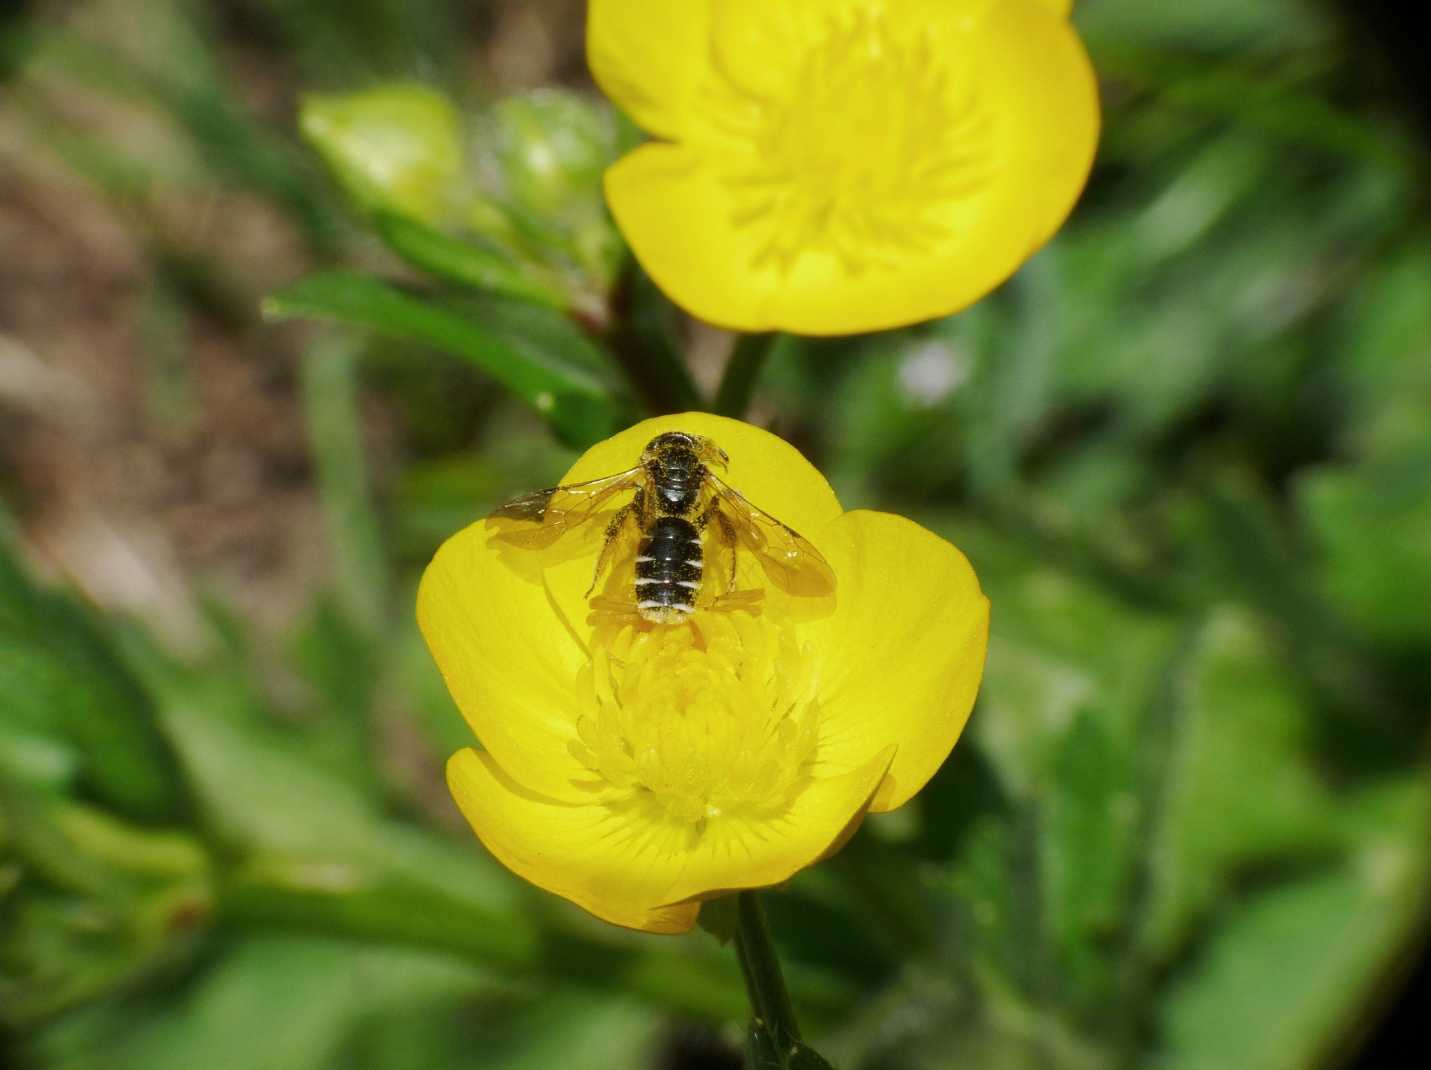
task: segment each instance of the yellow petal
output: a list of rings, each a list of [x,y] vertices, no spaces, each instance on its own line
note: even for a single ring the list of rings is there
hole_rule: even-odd
[[[861,815],[890,760],[888,748],[860,768],[842,776],[812,783],[785,814],[773,821],[711,819],[701,834],[685,823],[652,820],[648,809],[617,810],[600,804],[566,805],[527,791],[505,774],[489,754],[470,750],[459,751],[448,764],[448,782],[455,799],[479,838],[497,859],[527,881],[570,900],[601,919],[626,927],[661,933],[685,932],[694,925],[700,899],[721,891],[779,884],[838,845]]]
[[[587,55],[592,74],[604,92],[636,122],[651,133],[670,138],[677,137],[688,118],[693,101],[708,68],[706,63],[710,0],[681,0],[669,3],[652,3],[647,0],[590,0],[587,18]]]
[[[779,0],[721,0],[711,12],[711,31],[714,47],[715,71],[749,93],[763,95],[776,91],[796,75],[795,61],[811,34],[831,25],[863,16],[884,16],[918,26],[933,26],[942,21],[979,18],[987,8],[1006,0]],[[1030,0],[1067,16],[1073,0]]]
[[[1036,221],[1019,212],[1029,202],[1007,186],[978,199],[949,206],[941,223],[961,236],[937,255],[908,255],[895,267],[852,272],[835,253],[811,248],[788,266],[768,260],[760,230],[736,224],[743,208],[694,147],[649,144],[626,156],[606,173],[606,194],[614,216],[639,262],[669,297],[693,316],[729,329],[753,332],[780,329],[811,335],[829,335],[883,329],[944,315],[973,302],[1008,277],[1037,242]]]
[[[760,253],[757,234],[733,224],[737,206],[699,150],[685,146],[646,144],[621,159],[605,173],[605,192],[612,214],[639,262],[668,296],[688,312],[711,323],[734,330],[761,331],[774,327],[769,310],[771,283],[765,272],[750,267]]]
[[[707,897],[727,891],[776,885],[840,849],[857,827],[895,756],[895,747],[887,746],[859,767],[845,774],[813,780],[782,815],[771,820],[734,818],[710,821],[698,847],[687,855],[683,872],[667,893],[672,901]]]
[[[699,904],[667,905],[659,890],[671,879],[669,861],[649,841],[654,830],[643,822],[619,815],[600,805],[563,804],[530,792],[506,775],[489,754],[468,749],[455,753],[447,765],[448,785],[458,805],[482,843],[504,865],[531,883],[568,899],[606,921],[631,928],[668,933],[688,931],[694,923]]]
[[[560,625],[540,579],[522,574],[502,560],[492,546],[482,521],[447,539],[424,574],[418,591],[418,623],[454,700],[483,746],[497,758],[507,772],[529,788],[557,798],[585,800],[590,795],[575,785],[590,778],[590,774],[568,753],[567,742],[575,737],[573,685],[583,652]]]
[[[997,135],[1004,172],[1028,177],[1028,205],[1037,204],[1031,253],[1060,227],[1084,187],[1096,150],[1100,118],[1096,76],[1080,39],[1064,17],[1068,6],[1049,0],[1008,0],[993,5],[979,26],[975,55],[984,61],[980,78],[990,101],[1000,112]]]
[[[815,534],[843,512],[830,484],[791,444],[752,424],[704,413],[686,413],[648,419],[590,448],[563,477],[562,483],[580,482],[619,472],[636,464],[645,445],[656,436],[667,431],[684,431],[713,439],[730,457],[729,469],[720,476],[753,503],[820,545]],[[585,594],[593,577],[597,545],[590,552],[550,564],[545,575],[552,597],[575,632],[584,637],[588,606]]]
[[[947,757],[970,715],[982,673],[987,642],[989,605],[966,558],[954,547],[908,519],[884,513],[853,511],[825,529],[829,557],[840,584],[834,616],[806,627],[822,676],[820,766],[829,773],[859,767],[891,742],[897,747],[894,760],[870,807],[877,813],[897,808],[922,788]]]

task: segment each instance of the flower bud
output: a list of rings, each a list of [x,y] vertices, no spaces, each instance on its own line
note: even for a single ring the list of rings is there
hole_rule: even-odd
[[[364,210],[396,212],[434,226],[452,221],[472,195],[465,166],[460,116],[451,101],[435,89],[415,84],[396,84],[348,94],[309,95],[302,100],[299,126],[305,138],[316,148],[350,197]]]

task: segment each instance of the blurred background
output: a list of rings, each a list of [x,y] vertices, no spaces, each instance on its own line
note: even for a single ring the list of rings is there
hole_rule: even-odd
[[[735,1067],[746,1002],[732,953],[707,935],[644,937],[607,927],[508,875],[470,837],[441,785],[442,761],[470,740],[419,640],[411,614],[416,578],[441,539],[515,491],[553,483],[584,445],[642,414],[711,397],[731,339],[682,320],[632,267],[600,208],[599,170],[637,135],[589,91],[579,0],[39,0],[0,11],[0,1065],[83,1070]],[[1431,238],[1426,190],[1431,101],[1425,45],[1389,4],[1083,0],[1076,17],[1101,78],[1106,128],[1090,187],[1068,227],[997,294],[953,319],[867,338],[780,341],[755,381],[748,416],[792,440],[831,477],[845,504],[914,515],[968,552],[995,607],[989,674],[969,732],[929,788],[902,812],[871,820],[843,853],[766,899],[809,1039],[846,1070],[1156,1067],[1196,1070],[1381,1066],[1414,1029],[1431,894]]]

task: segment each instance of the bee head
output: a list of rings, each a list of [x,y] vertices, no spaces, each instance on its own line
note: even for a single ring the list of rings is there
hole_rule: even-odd
[[[654,474],[676,470],[693,471],[700,466],[716,467],[723,470],[728,466],[729,456],[709,438],[684,432],[675,431],[663,433],[654,438],[647,444],[640,461]]]

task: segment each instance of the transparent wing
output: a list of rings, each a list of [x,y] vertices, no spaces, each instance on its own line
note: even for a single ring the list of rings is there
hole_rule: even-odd
[[[772,583],[781,590],[794,595],[820,597],[834,593],[836,583],[835,574],[818,550],[807,540],[787,525],[757,507],[714,475],[707,475],[718,501],[721,513],[729,520],[734,530],[738,546],[753,554]]]
[[[526,549],[543,549],[597,516],[609,517],[606,506],[615,505],[614,498],[623,492],[636,489],[641,485],[642,469],[637,466],[620,473],[590,481],[544,489],[516,497],[489,514],[487,521],[500,541]]]

